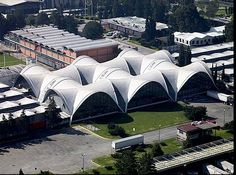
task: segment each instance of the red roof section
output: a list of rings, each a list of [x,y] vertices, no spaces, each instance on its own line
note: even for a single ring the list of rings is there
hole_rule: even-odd
[[[190,124],[192,123],[187,123],[189,124],[185,124],[177,127],[177,129],[181,130],[185,132],[189,132],[197,130],[199,130],[201,129],[193,125]]]

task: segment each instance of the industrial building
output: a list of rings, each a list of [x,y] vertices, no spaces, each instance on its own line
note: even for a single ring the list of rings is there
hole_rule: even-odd
[[[95,40],[87,39],[78,35],[64,31],[52,26],[42,26],[35,28],[27,28],[19,30],[11,31],[5,38],[5,44],[16,49],[21,51],[25,55],[37,60],[38,61],[57,69],[64,67],[72,63],[77,57],[82,55],[86,55],[90,56],[94,58],[99,62],[104,62],[109,60],[117,56],[118,48],[118,43],[112,40],[107,39],[103,39]]]
[[[149,55],[143,55],[137,51],[132,49],[125,49],[114,59],[103,63],[99,63],[94,59],[88,56],[81,56],[76,59],[68,66],[62,69],[55,71],[50,71],[43,67],[35,64],[26,66],[21,72],[19,77],[16,82],[15,87],[20,86],[31,89],[35,97],[41,102],[47,102],[49,97],[53,97],[60,109],[70,115],[70,123],[72,120],[81,120],[118,112],[126,112],[129,110],[168,101],[170,100],[175,101],[185,97],[200,93],[205,93],[210,89],[216,89],[210,71],[203,61],[198,61],[184,67],[178,67],[173,62],[173,58],[168,51],[162,50]]]
[[[102,20],[102,25],[103,25],[105,29],[110,29],[117,30],[124,34],[130,35],[136,38],[141,38],[141,37],[145,30],[146,19],[134,16],[132,17],[122,17],[106,19]],[[156,30],[164,33],[168,28],[168,26],[166,24],[158,22],[156,22]]]
[[[215,121],[195,121],[195,122],[184,124],[177,127],[177,139],[181,141],[189,140],[193,140],[205,137],[211,135],[213,133],[212,130],[218,128],[218,126],[215,122],[214,124]]]
[[[229,77],[229,79],[230,83],[234,82],[234,52],[233,50],[234,46],[233,42],[226,42],[228,43],[224,43],[206,46],[191,48],[191,56],[192,54],[191,62],[199,61],[200,60],[206,63],[207,66],[212,70],[218,70],[218,73],[220,73],[224,67],[225,71],[225,75]],[[179,55],[179,53],[173,53],[172,56],[176,59],[178,59]]]
[[[0,129],[1,127],[0,134],[0,140],[4,139],[5,138],[17,136],[25,134],[31,130],[31,131],[35,129],[42,128],[46,127],[45,110],[45,107],[40,105],[38,101],[31,98],[27,97],[29,92],[28,89],[20,88],[22,89],[13,88],[5,84],[1,83],[0,84]]]
[[[174,32],[174,42],[178,44],[183,44],[189,46],[200,46],[214,44],[217,40],[221,40],[224,36],[224,34],[225,26],[220,26],[218,27],[211,27],[209,31],[204,33],[195,32],[191,33],[179,32]]]
[[[37,13],[40,8],[40,4],[41,4],[43,0],[0,0],[0,13],[10,13],[16,11],[24,11],[24,13]]]

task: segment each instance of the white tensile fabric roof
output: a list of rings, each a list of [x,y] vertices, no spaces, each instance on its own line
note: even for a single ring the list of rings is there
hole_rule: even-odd
[[[70,65],[62,69],[52,72],[39,65],[31,65],[27,66],[22,70],[21,75],[27,82],[40,102],[44,102],[46,99],[49,91],[55,91],[62,99],[71,116],[72,116],[84,101],[91,96],[96,93],[102,92],[110,96],[120,109],[121,111],[126,112],[128,104],[134,95],[145,85],[152,82],[158,83],[166,92],[170,99],[177,100],[177,94],[186,82],[194,75],[201,72],[205,73],[213,82],[209,68],[201,61],[197,61],[184,67],[179,67],[174,64],[172,56],[168,51],[162,50],[149,55],[143,55],[137,51],[132,49],[125,49],[114,59],[104,63],[97,63],[95,60],[88,56],[80,56]],[[171,85],[174,92],[170,93],[166,80]],[[118,96],[120,97],[121,96],[123,100],[119,100]],[[117,93],[118,90],[119,95]]]

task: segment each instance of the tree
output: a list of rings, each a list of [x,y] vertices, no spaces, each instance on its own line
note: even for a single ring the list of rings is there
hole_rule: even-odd
[[[61,13],[57,11],[53,11],[50,17],[50,22],[55,25],[60,29],[64,29],[65,28],[65,24],[63,19],[63,15],[61,14],[59,14]]]
[[[135,16],[139,17],[143,17],[143,0],[136,0],[135,3],[135,13],[134,11]]]
[[[226,76],[225,75],[225,66],[223,62],[222,67],[221,80],[224,81]]]
[[[165,22],[165,9],[166,7],[163,1],[159,0],[155,1],[153,3],[153,19],[156,21],[161,22]]]
[[[103,29],[100,23],[98,23],[94,21],[91,21],[87,23],[84,28],[82,33],[83,33],[84,36],[89,39],[96,39],[101,38],[103,33]]]
[[[28,15],[25,20],[26,20],[26,24],[29,25],[35,25],[35,20],[36,20],[35,16],[31,15]]]
[[[138,160],[138,164],[137,168],[138,166],[137,172],[138,170],[138,174],[143,175],[154,174],[152,175],[156,174],[155,165],[154,167],[154,162],[151,155],[147,153],[143,153],[145,154]]]
[[[179,55],[178,60],[179,66],[185,66],[191,63],[191,56],[192,58],[191,50],[189,46],[186,46],[182,44],[180,44],[179,51]]]
[[[204,106],[192,107],[194,106],[186,106],[184,110],[185,116],[191,120],[201,120],[205,117],[206,117],[207,108]]]
[[[0,30],[0,40],[2,40],[4,35],[7,33],[8,29],[8,22],[2,14],[0,12],[0,27],[1,25]]]
[[[230,42],[233,41],[234,37],[234,31],[233,20],[232,20],[227,24],[225,26],[225,32],[226,42]]]
[[[156,141],[153,145],[151,152],[152,157],[155,157],[163,155],[164,153],[161,148],[159,143],[157,142]]]
[[[205,14],[209,17],[214,17],[219,8],[219,2],[216,0],[212,0],[214,1],[209,1],[207,6],[206,7],[206,13]]]
[[[147,17],[152,16],[152,12],[153,14],[152,9],[151,1],[149,0],[145,0],[144,3],[145,1],[144,6],[144,16],[143,14],[144,18],[149,18]],[[153,19],[155,19],[154,17]]]
[[[112,12],[112,16],[115,17],[124,16],[122,14],[121,7],[118,0],[113,0]]]
[[[153,19],[153,18],[149,16],[146,20],[145,30],[143,36],[146,41],[150,41],[155,39],[156,33],[156,23]]]
[[[137,164],[134,152],[133,152],[130,150],[126,150],[124,151],[123,151],[119,158],[117,160],[115,164],[116,170],[116,174],[125,174],[129,175],[128,174],[132,175],[133,174],[137,174]]]
[[[38,14],[36,18],[35,23],[37,25],[44,25],[44,24],[48,25],[50,22],[50,21],[47,14],[43,12],[42,12]]]
[[[210,28],[206,20],[202,17],[200,15],[195,5],[190,3],[189,5],[182,5],[177,8],[174,12],[169,19],[169,25],[173,25],[172,24],[174,25],[172,26],[175,31],[184,32],[205,32],[209,30]]]
[[[23,170],[21,168],[19,171],[19,175],[24,175]]]
[[[12,30],[19,29],[25,27],[26,23],[24,14],[23,14],[18,11],[17,11],[12,14],[7,14],[8,28],[8,30]]]
[[[64,20],[65,26],[65,28],[64,29],[69,32],[71,33],[78,34],[77,22],[74,18],[73,16],[65,16],[63,22]]]

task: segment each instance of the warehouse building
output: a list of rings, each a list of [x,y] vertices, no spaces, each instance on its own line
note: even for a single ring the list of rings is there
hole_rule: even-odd
[[[30,88],[39,102],[46,102],[50,97],[54,97],[55,100],[60,109],[70,115],[70,123],[72,120],[82,120],[94,117],[102,116],[108,114],[120,112],[126,112],[129,110],[147,106],[168,101],[175,101],[195,94],[204,93],[210,89],[216,89],[210,71],[203,61],[198,61],[184,67],[178,67],[173,62],[173,58],[168,51],[162,50],[149,55],[143,55],[135,50],[131,49],[125,49],[114,59],[103,63],[99,63],[94,59],[88,56],[80,56],[68,66],[62,69],[55,71],[50,71],[45,68],[35,64],[25,67],[22,71],[15,85]]]
[[[42,0],[0,0],[0,13],[11,13],[15,11],[24,11],[24,13],[36,13],[38,12],[40,8],[40,4],[42,3]]]
[[[146,19],[134,16],[132,17],[122,17],[106,19],[102,20],[102,23],[105,29],[111,29],[119,31],[124,34],[130,35],[135,37],[136,38],[141,38],[141,37],[145,30]],[[163,33],[164,36],[166,32],[166,31],[168,28],[168,26],[166,24],[158,22],[156,22],[156,30]]]
[[[183,44],[189,46],[197,46],[210,45],[216,43],[214,42],[218,42],[224,38],[224,34],[225,26],[221,26],[217,27],[211,27],[209,31],[205,33],[194,32],[192,33],[178,32],[174,32],[174,42],[178,44]]]
[[[82,55],[86,55],[90,56],[94,58],[99,62],[104,62],[109,60],[117,56],[118,48],[118,44],[114,41],[107,39],[91,40],[59,29],[52,26],[41,26],[43,27],[31,28],[27,28],[20,30],[11,31],[5,38],[5,44],[15,48],[15,49],[19,50],[25,55],[37,60],[38,61],[57,69],[64,67],[72,63],[77,57]]]
[[[5,84],[1,83],[0,84],[0,136],[0,140],[11,137],[17,137],[17,136],[25,134],[36,129],[42,128],[46,127],[45,108],[45,107],[40,105],[38,101],[28,97],[28,89],[20,88],[22,89],[13,88]]]

